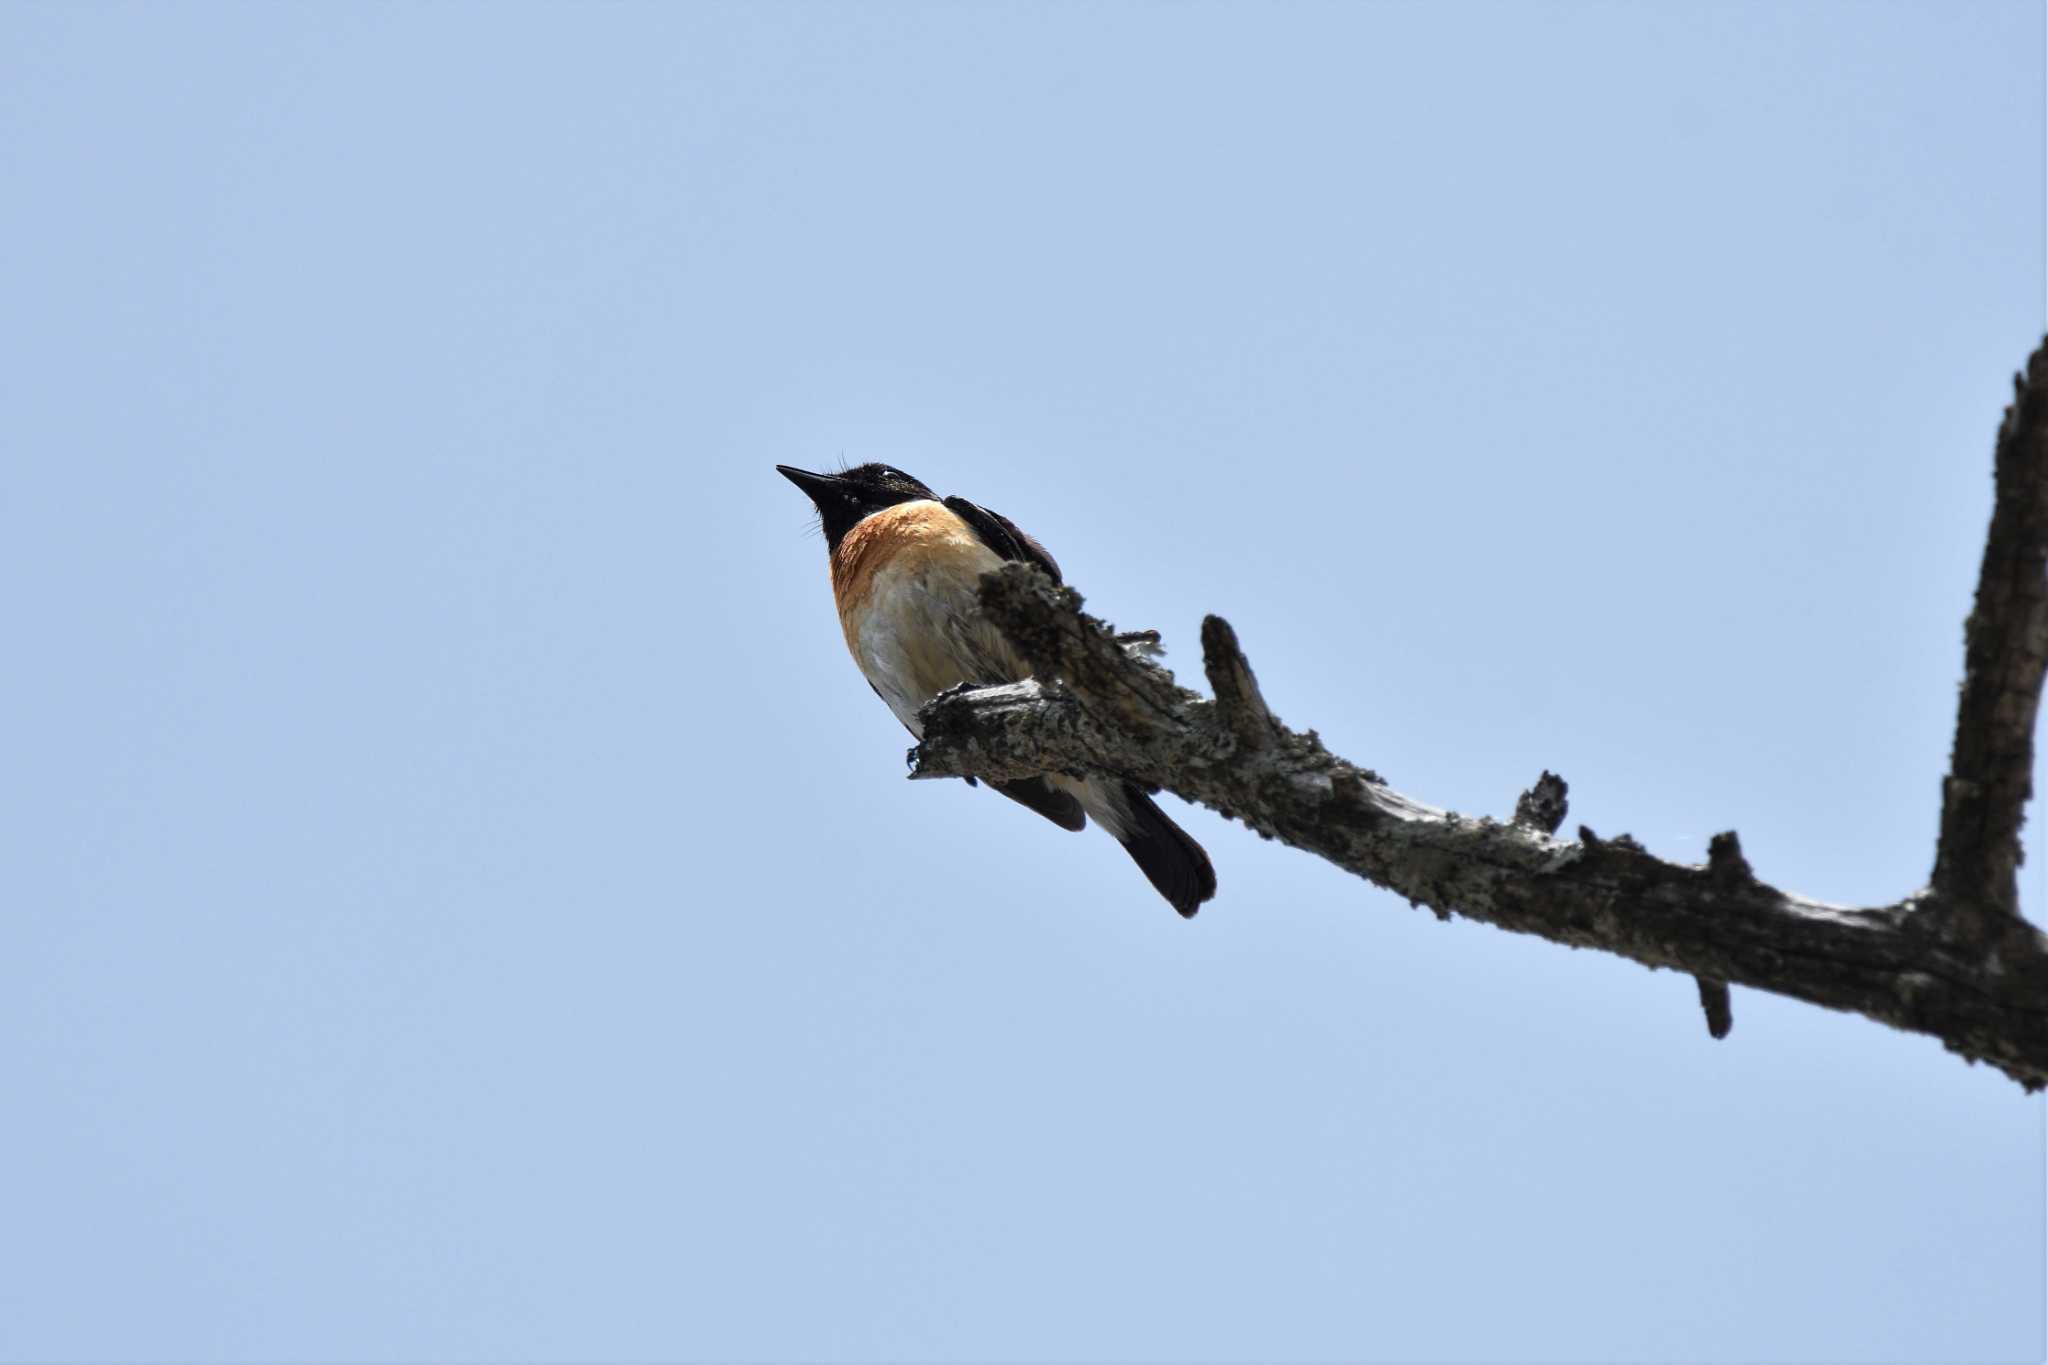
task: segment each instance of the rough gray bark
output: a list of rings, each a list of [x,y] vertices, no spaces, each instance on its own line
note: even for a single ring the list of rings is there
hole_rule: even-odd
[[[1048,772],[1113,773],[1214,808],[1262,833],[1323,857],[1448,919],[1452,914],[1694,975],[1711,1034],[1725,1037],[1732,1023],[1728,986],[1771,991],[1932,1036],[1964,1057],[1996,1066],[2031,1091],[2048,1085],[2048,939],[2017,915],[2018,832],[2031,781],[2033,727],[2048,645],[2048,344],[2033,355],[1997,439],[1997,501],[1968,639],[1965,681],[1933,883],[1890,905],[1848,909],[1766,886],[1751,870],[1732,831],[1713,839],[1706,867],[1662,861],[1625,835],[1604,840],[1582,826],[1572,841],[1554,837],[1567,811],[1565,782],[1546,771],[1503,822],[1441,810],[1392,789],[1370,770],[1329,753],[1314,732],[1287,728],[1270,712],[1232,627],[1213,615],[1202,626],[1205,668],[1213,700],[1183,688],[1152,659],[1157,636],[1123,636],[1081,611],[1080,595],[1017,563],[985,577],[981,604],[1035,669],[1029,682],[949,690],[923,709],[924,742],[911,753],[912,776],[1004,780]]]
[[[1944,784],[1941,829],[1932,885],[1960,907],[1977,906],[2010,915],[2018,913],[2017,869],[2022,857],[2019,833],[2032,792],[2033,740],[2048,648],[2048,472],[2048,346],[2033,355],[2027,373],[2015,378],[2015,397],[2000,426],[1995,451],[1995,502],[1973,610],[1966,623],[1965,673],[1949,775]]]

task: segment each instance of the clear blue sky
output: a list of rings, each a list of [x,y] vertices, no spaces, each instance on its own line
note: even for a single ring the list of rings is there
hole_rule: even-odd
[[[1494,816],[1546,765],[1571,780],[1575,819],[1686,859],[1731,825],[1767,880],[1849,904],[1895,900],[1926,876],[1999,409],[2042,324],[2042,11],[2037,4],[0,5],[0,610],[10,646],[0,680],[0,1355],[8,1359],[2023,1360],[2043,1350],[2043,1103],[1920,1038],[1738,990],[1732,1039],[1709,1041],[1688,979],[1432,916],[1199,810],[1223,889],[1195,923],[1179,922],[1107,838],[1070,836],[983,791],[903,780],[904,735],[844,657],[803,500],[770,467],[884,459],[1008,513],[1043,538],[1100,613],[1160,630],[1187,674],[1202,612],[1231,617],[1278,712],[1427,801]]]

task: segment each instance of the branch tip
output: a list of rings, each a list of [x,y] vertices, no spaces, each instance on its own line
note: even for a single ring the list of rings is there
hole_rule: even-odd
[[[1205,670],[1215,701],[1228,727],[1240,744],[1255,750],[1269,745],[1273,737],[1275,722],[1232,627],[1224,618],[1211,614],[1204,618],[1201,631]]]
[[[1740,846],[1736,831],[1730,830],[1715,835],[1710,839],[1708,849],[1708,872],[1715,884],[1725,890],[1732,890],[1755,884],[1757,879]]]
[[[2048,659],[2048,487],[2048,341],[2014,378],[2014,399],[2001,416],[1994,453],[1995,498],[1973,608],[1965,622],[1965,664],[1949,772],[1944,782],[1940,835],[1931,883],[1938,896],[2010,916],[2018,913],[2017,869],[2022,857],[2019,834],[2031,788],[2034,731]]]
[[[1699,999],[1711,1038],[1718,1040],[1727,1037],[1732,1029],[1732,1007],[1729,989],[1726,983],[1709,977],[1696,977]]]
[[[1510,822],[1515,825],[1553,835],[1562,824],[1568,811],[1568,785],[1562,777],[1545,769],[1534,784],[1518,796]]]

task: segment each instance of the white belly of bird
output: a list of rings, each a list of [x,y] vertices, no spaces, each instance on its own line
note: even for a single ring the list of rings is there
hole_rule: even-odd
[[[1020,680],[1030,674],[1007,641],[980,615],[977,598],[979,574],[1001,563],[995,553],[983,551],[981,563],[890,563],[877,571],[855,631],[855,651],[861,669],[899,719],[921,738],[918,710],[937,693],[963,682],[1003,682]]]

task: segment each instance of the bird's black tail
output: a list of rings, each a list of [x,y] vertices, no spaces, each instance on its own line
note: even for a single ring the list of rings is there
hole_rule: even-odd
[[[1183,917],[1192,917],[1201,904],[1215,895],[1217,879],[1205,850],[1160,809],[1147,793],[1135,785],[1125,784],[1122,792],[1128,813],[1126,832],[1119,840],[1152,884]]]

